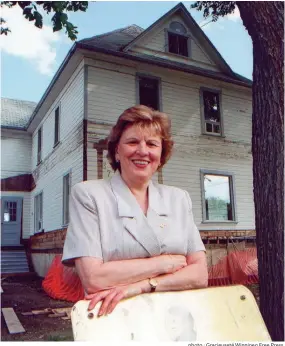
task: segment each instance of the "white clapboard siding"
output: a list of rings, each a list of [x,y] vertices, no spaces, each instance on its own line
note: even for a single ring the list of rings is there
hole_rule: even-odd
[[[31,194],[30,192],[12,191],[5,191],[1,192],[2,197],[19,197],[23,198],[22,220],[22,236],[24,239],[28,239],[30,235],[30,230],[32,217],[33,217],[32,213],[31,204]]]
[[[33,166],[33,175],[36,183],[36,187],[31,194],[31,208],[34,212],[34,197],[41,192],[43,193],[43,227],[45,231],[50,231],[62,228],[63,224],[63,176],[69,172],[71,175],[71,186],[83,180],[83,124],[84,102],[84,67],[80,65],[70,79],[50,108],[40,125],[35,131],[33,135],[33,147],[34,151]],[[54,110],[60,104],[60,143],[54,149]],[[41,125],[43,128],[43,148],[42,163],[36,167],[37,130]],[[34,234],[34,219],[33,217],[29,233]]]
[[[88,67],[88,119],[90,120],[94,119],[106,123],[114,123],[122,111],[136,103],[135,94],[135,81],[133,76],[125,73],[124,74],[119,72],[104,70],[93,67]]]
[[[200,229],[254,229],[254,209],[252,187],[251,132],[251,90],[227,83],[189,74],[157,68],[149,65],[141,64],[136,68],[127,64],[121,67],[117,64],[105,63],[96,61],[96,68],[88,66],[88,120],[98,124],[88,126],[89,137],[88,160],[88,179],[97,179],[97,154],[90,142],[96,142],[107,137],[110,126],[114,124],[123,110],[131,105],[131,100],[135,100],[135,81],[137,72],[150,74],[161,78],[161,87],[163,111],[170,116],[172,123],[172,129],[175,146],[173,156],[169,162],[163,169],[163,183],[173,185],[187,190],[191,195],[195,220]],[[217,223],[210,225],[202,224],[202,203],[200,173],[200,169],[225,171],[233,173],[235,178],[236,207],[238,223]],[[199,93],[200,87],[207,87],[222,90],[222,103],[225,133],[225,138],[201,135],[201,129],[200,98]],[[93,64],[90,60],[88,64]]]
[[[126,67],[121,68],[117,65],[107,64],[102,63],[100,68],[88,66],[88,119],[101,123],[114,124],[122,111],[136,103],[136,89],[135,85],[136,73],[146,73],[161,78],[161,91],[163,111],[167,113],[172,119],[172,131],[177,134],[194,135],[200,136],[201,132],[201,123],[200,96],[199,91],[201,87],[206,87],[221,90],[222,94],[222,104],[224,119],[225,136],[228,141],[244,142],[249,144],[251,141],[251,94],[249,89],[241,88],[219,81],[212,80],[208,78],[193,75],[175,71],[169,71],[144,64],[140,64],[138,68],[129,67],[126,73]]]
[[[33,133],[33,150],[32,165],[33,169],[36,168],[37,162],[37,136],[38,130],[41,126],[43,130],[42,139],[42,159],[44,159],[53,152],[54,140],[54,117],[55,109],[60,105],[60,142],[65,142],[66,138],[70,138],[70,133],[74,131],[74,128],[82,123],[84,109],[83,105],[84,101],[84,69],[81,64],[75,71],[61,92],[51,106],[46,115]]]
[[[191,30],[180,16],[174,15],[169,20],[165,21],[158,27],[152,30],[148,33],[141,40],[137,41],[137,43],[131,50],[137,52],[148,54],[154,54],[155,51],[157,56],[162,57],[173,61],[177,61],[192,65],[199,67],[203,67],[208,69],[213,70],[219,71],[219,69],[211,59],[205,51]],[[184,25],[187,30],[187,34],[191,35],[191,58],[181,57],[170,53],[166,53],[165,45],[166,45],[165,31],[169,26],[172,21],[177,21]]]
[[[2,179],[23,174],[30,173],[31,171],[31,160],[32,140],[31,135],[22,131],[18,131],[5,129],[1,129],[1,177]]]

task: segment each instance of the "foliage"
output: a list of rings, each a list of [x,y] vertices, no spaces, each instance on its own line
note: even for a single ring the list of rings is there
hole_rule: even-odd
[[[196,9],[199,11],[203,11],[203,15],[205,19],[209,17],[210,16],[212,16],[212,20],[213,22],[217,21],[219,17],[223,17],[234,12],[236,5],[236,1],[198,1],[191,5],[191,8]]]
[[[65,27],[66,33],[71,40],[76,40],[78,32],[76,27],[72,23],[68,21],[68,16],[66,12],[74,12],[81,11],[85,12],[88,7],[88,1],[37,1],[33,2],[29,1],[1,1],[1,7],[6,6],[10,8],[16,5],[18,5],[22,8],[24,17],[30,21],[34,21],[34,24],[36,27],[41,29],[43,25],[43,18],[41,14],[38,10],[38,7],[41,7],[43,11],[47,13],[47,14],[54,13],[51,19],[54,32],[60,30]],[[2,27],[6,22],[4,18],[0,18],[1,30],[1,35],[3,34],[7,35],[10,30],[8,27]]]

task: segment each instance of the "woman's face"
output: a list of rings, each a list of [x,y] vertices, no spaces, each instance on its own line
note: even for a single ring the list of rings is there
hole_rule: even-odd
[[[151,179],[152,175],[157,171],[160,163],[162,150],[162,142],[161,137],[154,132],[151,128],[147,129],[142,129],[135,125],[128,126],[123,133],[118,144],[116,158],[120,160],[121,170],[121,174],[125,181],[141,181],[145,182]]]

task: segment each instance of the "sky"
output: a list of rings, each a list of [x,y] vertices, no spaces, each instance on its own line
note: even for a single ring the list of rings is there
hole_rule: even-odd
[[[11,31],[7,36],[1,35],[0,43],[1,53],[1,97],[38,102],[41,98],[61,63],[74,43],[65,35],[64,31],[53,33],[50,21],[51,16],[44,15],[44,29],[39,29],[25,19],[20,8],[16,6],[11,9],[4,8],[1,14]],[[78,12],[69,14],[69,20],[78,27],[78,40],[107,32],[133,24],[138,25],[145,29],[179,3],[170,1],[97,1],[90,2],[87,12]],[[226,17],[220,18],[217,22],[208,23],[210,19],[204,20],[201,12],[190,8],[192,2],[182,2],[222,56],[234,71],[252,80],[252,42],[240,19],[238,10]]]

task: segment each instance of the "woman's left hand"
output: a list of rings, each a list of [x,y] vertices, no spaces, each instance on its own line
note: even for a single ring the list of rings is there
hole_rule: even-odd
[[[98,313],[98,316],[106,315],[111,313],[122,299],[133,297],[143,293],[142,282],[136,283],[124,286],[114,287],[116,288],[109,289],[92,294],[87,294],[84,299],[91,300],[89,305],[88,310],[94,309],[96,305],[100,300],[102,303]]]

